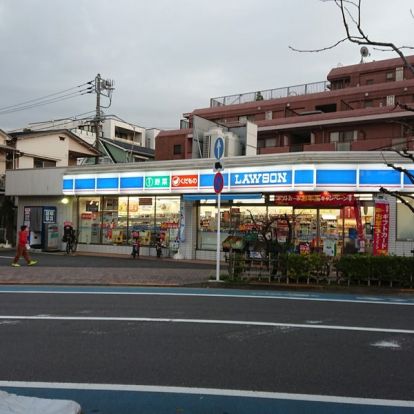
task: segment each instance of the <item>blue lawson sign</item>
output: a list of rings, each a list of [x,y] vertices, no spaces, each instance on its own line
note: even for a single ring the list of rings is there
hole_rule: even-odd
[[[392,188],[401,188],[402,191],[411,192],[414,186],[404,174],[390,168],[365,164],[351,166],[347,164],[341,165],[320,165],[310,164],[306,166],[302,166],[297,169],[292,166],[286,166],[279,169],[275,166],[266,165],[259,167],[229,169],[222,174],[226,191],[243,191],[241,192],[286,190],[297,191],[309,188],[313,190],[360,191],[372,190],[376,191],[381,186],[386,186]],[[62,188],[64,194],[103,194],[112,193],[117,194],[139,192],[144,191],[144,178],[145,172],[136,172],[131,171],[124,174],[109,176],[105,174],[81,174],[64,176]],[[208,170],[200,170],[195,172],[199,178],[199,188],[183,189],[183,193],[213,192],[215,175]],[[168,172],[163,171],[162,176],[168,179],[163,191],[171,191],[171,185]],[[224,142],[221,138],[223,146],[217,144],[216,152],[219,157],[223,155]],[[413,173],[412,165],[406,165],[407,170]],[[181,191],[173,191],[178,194]]]
[[[215,142],[214,147],[214,152],[215,158],[219,161],[220,161],[224,154],[224,140],[222,137],[218,137]]]

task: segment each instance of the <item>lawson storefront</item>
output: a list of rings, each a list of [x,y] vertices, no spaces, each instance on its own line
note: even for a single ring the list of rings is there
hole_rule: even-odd
[[[72,221],[79,234],[79,250],[95,252],[129,253],[132,231],[139,232],[142,255],[156,254],[153,247],[157,240],[164,246],[164,254],[189,259],[215,259],[217,223],[220,219],[221,241],[231,235],[237,235],[252,240],[257,228],[267,222],[272,221],[267,237],[275,238],[280,242],[286,241],[288,233],[287,218],[293,225],[295,250],[299,253],[316,250],[332,255],[361,251],[376,254],[389,254],[410,255],[414,247],[414,219],[409,209],[391,197],[383,197],[378,193],[381,186],[410,194],[414,192],[414,186],[404,174],[384,165],[379,154],[370,153],[344,154],[302,153],[252,157],[239,157],[224,159],[224,185],[221,197],[220,216],[217,207],[217,198],[213,188],[214,172],[212,168],[214,160],[208,159],[81,167],[71,167],[64,169],[48,169],[48,186],[35,176],[41,173],[37,170],[11,171],[8,175],[7,194],[18,196],[19,222],[20,226],[27,205],[56,206],[56,223],[61,230],[65,221]],[[414,172],[412,164],[404,166]]]
[[[76,210],[74,220],[80,232],[79,240],[87,248],[96,245],[124,246],[129,243],[132,231],[139,231],[142,247],[151,246],[159,239],[170,254],[178,250],[186,258],[214,259],[217,223],[220,219],[221,240],[230,235],[249,236],[262,223],[274,218],[269,237],[277,238],[280,243],[286,240],[288,228],[285,221],[276,217],[287,218],[293,223],[295,251],[315,250],[333,254],[362,251],[377,254],[382,253],[409,254],[413,248],[414,232],[414,220],[408,208],[391,198],[385,198],[378,194],[379,186],[409,192],[414,191],[414,187],[403,174],[380,163],[335,162],[298,164],[280,164],[281,157],[277,157],[278,163],[266,163],[265,159],[259,164],[250,166],[235,159],[225,163],[223,172],[224,186],[221,198],[220,218],[217,211],[217,198],[213,190],[214,171],[210,168],[180,169],[178,165],[173,169],[119,171],[90,173],[73,172],[63,175],[63,194],[76,198]],[[160,168],[165,163],[157,163]]]

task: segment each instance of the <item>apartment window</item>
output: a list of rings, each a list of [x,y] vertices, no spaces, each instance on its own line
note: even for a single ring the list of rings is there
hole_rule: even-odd
[[[34,168],[43,168],[52,167],[56,167],[56,161],[47,160],[39,158],[34,158]]]
[[[374,80],[372,79],[367,79],[366,81],[366,85],[372,85],[374,82]]]
[[[341,142],[339,143],[348,142],[352,142],[354,139],[354,132],[355,131],[352,130],[348,131],[341,131],[331,132],[330,135],[330,142]]]
[[[396,69],[396,81],[400,81],[404,79],[404,69],[403,67],[399,67],[397,68]]]
[[[392,71],[388,72],[386,74],[386,80],[390,80],[388,81],[394,80],[394,72]]]
[[[273,118],[273,114],[272,111],[266,111],[265,114],[265,118],[266,120],[270,120]]]
[[[364,107],[367,108],[373,107],[373,101],[371,100],[365,100],[364,103]]]
[[[265,147],[275,147],[277,143],[277,139],[275,138],[267,138],[265,141]]]
[[[174,155],[178,155],[182,153],[182,146],[181,144],[177,144],[175,145],[174,145],[173,149],[173,153]]]
[[[246,123],[247,121],[247,116],[239,116],[238,120],[239,120],[240,123]]]
[[[391,95],[386,97],[386,105],[389,106],[394,106],[395,104],[395,95]]]
[[[261,139],[257,141],[257,148],[264,148],[265,146],[265,140]]]

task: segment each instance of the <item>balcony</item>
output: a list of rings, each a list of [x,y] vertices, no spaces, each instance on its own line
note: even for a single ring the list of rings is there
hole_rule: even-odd
[[[309,94],[325,92],[329,90],[330,83],[326,81],[317,82],[304,84],[285,87],[274,89],[270,89],[257,91],[225,96],[213,98],[210,99],[210,107],[215,107],[245,103],[264,100],[268,100]]]

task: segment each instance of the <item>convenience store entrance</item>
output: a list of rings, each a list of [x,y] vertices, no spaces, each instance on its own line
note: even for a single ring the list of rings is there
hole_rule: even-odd
[[[294,226],[295,232],[294,236],[300,253],[322,252],[329,256],[333,256],[345,253],[356,253],[361,247],[361,242],[365,244],[366,236],[364,226],[370,220],[368,207],[361,210],[361,204],[353,193],[331,193],[326,191],[321,193],[306,193],[302,192],[290,193],[279,193],[274,196],[276,205],[289,205],[293,207]]]
[[[345,245],[351,245],[353,236],[357,234],[352,230],[356,228],[356,220],[352,213],[344,208],[294,208],[295,226],[295,234],[297,242],[299,246],[299,251],[303,253],[314,252],[322,252],[330,256],[343,253]]]

